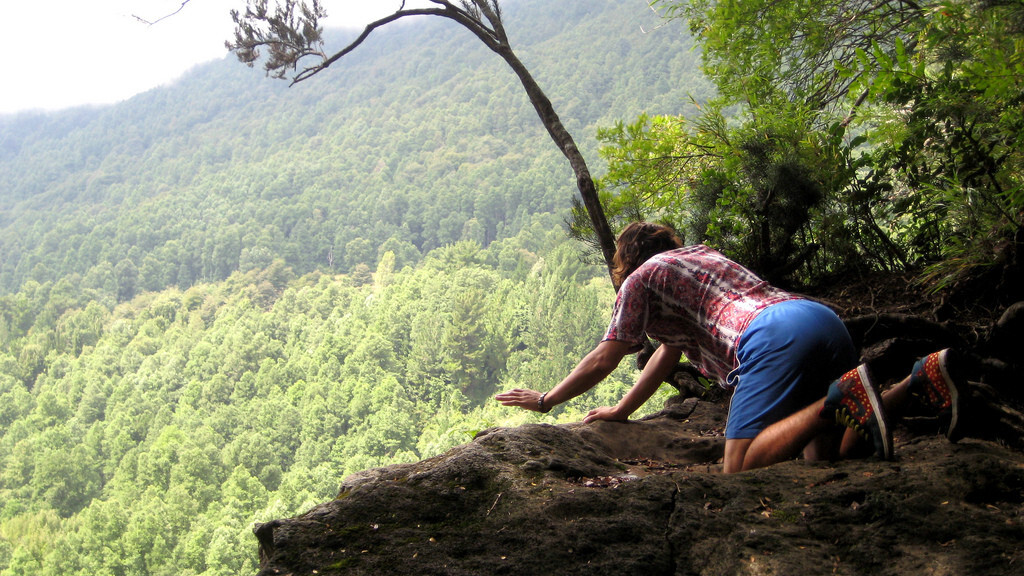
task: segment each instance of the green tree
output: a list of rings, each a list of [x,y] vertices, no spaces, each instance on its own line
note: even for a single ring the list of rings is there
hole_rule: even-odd
[[[368,266],[376,263],[377,257],[376,250],[371,241],[365,238],[356,238],[345,244],[345,264],[348,270],[354,270],[357,265],[362,264]]]
[[[382,258],[385,253],[391,252],[395,259],[394,270],[400,270],[406,266],[412,265],[420,260],[421,254],[414,244],[396,236],[392,236],[383,243],[378,249],[378,253]]]
[[[709,108],[700,119],[692,123],[681,117],[641,117],[635,124],[603,130],[599,137],[607,143],[601,152],[609,161],[609,173],[600,181],[602,188],[615,193],[605,200],[614,221],[621,226],[635,219],[659,220],[675,227],[690,242],[709,242],[773,282],[784,283],[802,279],[846,263],[847,252],[841,242],[851,234],[843,218],[832,217],[835,209],[827,200],[839,196],[850,178],[841,141],[831,134],[813,129],[814,114],[782,102],[751,109],[739,124],[731,124],[720,109]],[[577,220],[573,229],[586,233]]]
[[[61,516],[67,518],[84,508],[94,497],[98,496],[102,487],[102,481],[96,454],[83,445],[77,445],[72,448],[60,447],[47,450],[36,457],[36,463],[32,478],[35,499],[44,502]]]
[[[62,527],[61,520],[53,510],[42,510],[38,512],[23,514],[0,521],[0,541],[10,546],[0,568],[6,574],[38,574]]]
[[[114,271],[116,277],[117,289],[117,297],[119,302],[127,301],[134,297],[138,289],[138,282],[139,272],[135,264],[130,260],[126,258],[118,263]]]
[[[959,0],[934,0],[926,3],[706,1],[660,0],[654,3],[671,18],[685,19],[701,45],[704,67],[719,92],[693,123],[671,118],[642,118],[630,127],[620,125],[601,134],[612,169],[601,183],[611,217],[662,219],[686,229],[692,241],[711,240],[774,279],[794,273],[799,281],[863,264],[888,270],[937,261],[931,277],[941,286],[1002,258],[998,251],[1018,234],[1024,220],[1020,178],[1020,96],[1024,75],[1017,53],[1021,9],[1018,3],[971,3]],[[577,214],[574,228],[586,232]]]

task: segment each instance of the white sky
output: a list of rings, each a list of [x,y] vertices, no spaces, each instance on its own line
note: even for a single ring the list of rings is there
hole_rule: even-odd
[[[36,109],[53,110],[84,104],[114,103],[175,79],[197,64],[228,56],[223,43],[233,36],[233,25],[229,13],[231,9],[244,10],[246,0],[186,0],[144,0],[4,0],[5,27],[0,36],[0,54],[6,54],[5,73],[0,83],[0,114]],[[321,0],[329,16],[323,23],[326,27],[361,26],[378,16],[393,12],[401,0]],[[179,13],[151,25],[139,21],[134,16],[153,22],[180,9]],[[407,6],[424,6],[424,0],[407,2]]]

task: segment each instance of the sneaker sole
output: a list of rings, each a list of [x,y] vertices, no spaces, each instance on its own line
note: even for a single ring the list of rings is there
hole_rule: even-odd
[[[881,398],[871,382],[866,365],[863,364],[857,367],[859,377],[872,408],[879,431],[882,437],[882,457],[886,460],[891,460],[893,455],[893,442],[891,432],[889,428]]]
[[[946,384],[950,394],[951,408],[951,417],[946,436],[951,442],[956,442],[959,438],[956,436],[960,409],[960,402],[959,391],[949,370],[947,360],[949,356],[950,349],[944,349],[939,353],[938,362],[941,374]]]

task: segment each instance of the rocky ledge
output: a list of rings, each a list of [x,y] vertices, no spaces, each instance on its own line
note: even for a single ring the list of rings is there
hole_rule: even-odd
[[[704,575],[767,574],[1024,574],[1024,456],[995,437],[972,437],[951,445],[926,422],[912,422],[896,431],[897,459],[813,463],[796,460],[746,474],[720,474],[724,405],[692,399],[670,402],[662,412],[637,422],[502,427],[481,432],[472,442],[425,461],[370,470],[346,478],[337,498],[294,518],[276,520],[256,526],[262,576],[312,574],[528,575],[557,574],[700,574]]]

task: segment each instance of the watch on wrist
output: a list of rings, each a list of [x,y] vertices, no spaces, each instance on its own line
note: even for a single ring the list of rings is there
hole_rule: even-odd
[[[544,413],[551,412],[549,411],[553,408],[549,406],[545,407],[544,401],[546,396],[546,392],[539,397],[538,402],[538,408],[539,412]]]

